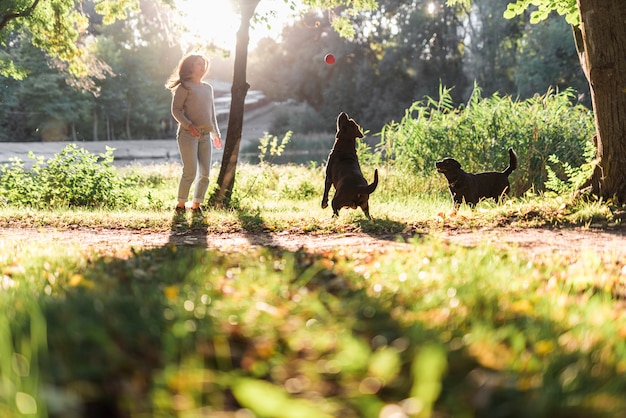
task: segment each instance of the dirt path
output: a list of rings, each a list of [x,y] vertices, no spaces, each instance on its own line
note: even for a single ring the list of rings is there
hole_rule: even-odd
[[[374,236],[364,233],[328,234],[260,233],[248,234],[244,233],[210,234],[199,232],[174,233],[164,232],[149,232],[126,230],[100,230],[84,229],[62,230],[46,228],[0,228],[0,240],[9,239],[20,242],[58,243],[73,244],[98,250],[138,248],[153,248],[170,244],[177,245],[193,245],[230,252],[254,246],[267,246],[295,250],[302,249],[312,252],[319,252],[336,249],[347,248],[358,251],[372,251],[398,249],[410,249],[411,244],[399,241],[396,236]],[[500,228],[496,229],[433,231],[421,237],[430,236],[448,242],[466,246],[475,246],[483,243],[490,244],[503,249],[513,247],[518,248],[530,255],[550,252],[565,253],[579,253],[591,251],[608,255],[626,258],[626,230],[602,231],[576,228],[568,229],[529,229]]]

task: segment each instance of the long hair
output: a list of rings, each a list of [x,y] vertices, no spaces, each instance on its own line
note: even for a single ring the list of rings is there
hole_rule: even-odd
[[[176,68],[169,77],[165,85],[165,87],[171,90],[175,89],[179,85],[183,84],[191,79],[193,66],[197,60],[201,60],[204,62],[205,70],[205,75],[208,71],[209,67],[209,62],[207,58],[202,55],[196,54],[188,54],[183,57]]]

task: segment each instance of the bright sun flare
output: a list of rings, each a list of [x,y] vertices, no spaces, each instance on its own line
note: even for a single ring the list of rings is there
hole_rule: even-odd
[[[183,45],[188,46],[199,43],[213,43],[217,46],[234,52],[236,36],[240,23],[239,15],[234,11],[229,1],[221,0],[177,0],[176,4],[182,15],[182,23],[189,31],[188,35],[183,41]],[[273,14],[269,17],[270,29],[263,23],[257,24],[250,32],[250,47],[254,47],[261,38],[269,36],[275,38],[279,35],[283,27],[289,20],[292,12],[283,0],[262,1],[257,9],[257,13],[262,14],[270,12]]]

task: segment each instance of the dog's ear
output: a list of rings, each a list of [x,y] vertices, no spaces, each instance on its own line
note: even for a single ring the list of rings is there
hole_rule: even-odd
[[[337,122],[337,130],[339,131],[345,124],[349,119],[348,115],[344,112],[342,112],[338,115]]]

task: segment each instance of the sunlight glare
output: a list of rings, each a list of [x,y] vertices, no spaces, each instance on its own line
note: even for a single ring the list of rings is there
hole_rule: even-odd
[[[240,25],[240,18],[230,1],[218,0],[209,1],[205,0],[176,0],[176,7],[181,13],[181,23],[189,32],[182,41],[183,47],[189,48],[194,45],[211,43],[230,51],[234,51],[236,42],[236,35]],[[275,39],[279,36],[284,26],[291,21],[293,14],[302,8],[299,1],[295,2],[295,9],[291,10],[288,4],[283,1],[275,1],[270,7],[269,3],[261,2],[257,10],[257,14],[268,15],[269,28],[266,23],[259,23],[250,29],[250,47],[254,48],[260,39],[267,37]]]
[[[182,41],[183,45],[187,47],[199,43],[207,44],[212,43],[219,47],[229,50],[233,50],[235,45],[236,37],[236,33],[239,27],[239,17],[233,10],[229,2],[217,1],[208,2],[205,0],[176,0],[176,7],[181,13],[181,23],[189,32]]]

